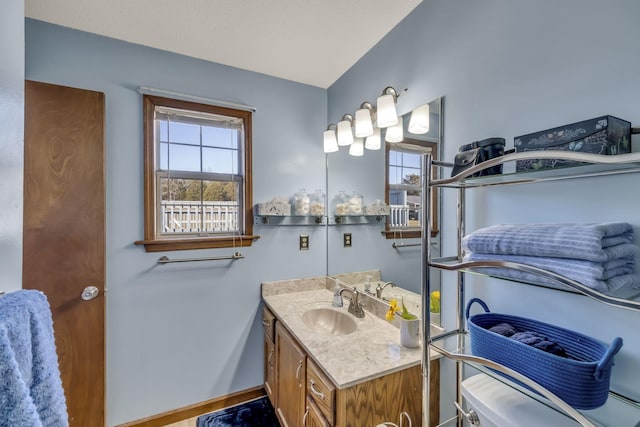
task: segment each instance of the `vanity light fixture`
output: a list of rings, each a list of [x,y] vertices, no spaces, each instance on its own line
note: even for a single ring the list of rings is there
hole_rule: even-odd
[[[386,128],[385,141],[394,142],[400,142],[403,138],[403,119],[398,116],[396,106],[397,99],[408,90],[406,89],[399,92],[389,85],[376,100],[376,106],[367,101],[362,103],[354,115],[345,114],[336,125],[330,124],[323,133],[324,153],[338,152],[340,146],[350,146],[349,154],[356,156],[363,156],[365,148],[369,150],[379,150],[382,145],[382,133],[381,129]],[[428,119],[428,104],[427,107],[427,121]]]
[[[347,146],[352,144],[354,140],[353,137],[352,127],[353,117],[349,114],[345,114],[342,119],[337,125],[337,142],[339,146]]]
[[[380,128],[376,127],[373,131],[373,134],[367,137],[366,136],[365,144],[365,148],[369,150],[379,150],[381,147],[381,132]]]
[[[412,111],[408,128],[408,132],[415,134],[424,134],[429,132],[429,117],[430,111],[429,104],[425,104],[418,107]]]
[[[335,152],[339,150],[336,133],[336,124],[329,124],[327,128],[323,133],[324,148],[324,152],[327,153]]]
[[[402,142],[403,138],[403,118],[399,116],[398,122],[394,125],[386,129],[385,134],[385,141],[395,143]]]
[[[355,137],[367,137],[373,134],[373,114],[374,116],[373,106],[369,101],[362,103],[359,110],[355,111]]]
[[[397,124],[398,120],[398,116],[396,108],[396,103],[398,95],[395,89],[389,86],[384,89],[382,93],[377,99],[377,126],[380,128],[386,128]]]
[[[350,146],[349,149],[349,154],[353,156],[363,156],[364,154],[364,138],[356,137],[355,136],[354,141]]]

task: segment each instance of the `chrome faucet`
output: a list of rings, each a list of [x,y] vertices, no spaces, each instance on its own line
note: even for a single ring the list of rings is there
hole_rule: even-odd
[[[352,295],[348,309],[348,312],[352,314],[358,318],[364,318],[365,316],[363,305],[359,303],[359,295],[360,291],[358,291],[355,287],[352,289],[344,288],[339,291],[339,295],[342,296],[342,293],[346,291],[351,292]]]
[[[382,293],[385,288],[390,285],[391,287],[395,287],[396,285],[395,283],[388,281],[390,282],[386,282],[382,285],[378,284],[378,285],[376,288],[376,297],[380,299],[382,299]]]

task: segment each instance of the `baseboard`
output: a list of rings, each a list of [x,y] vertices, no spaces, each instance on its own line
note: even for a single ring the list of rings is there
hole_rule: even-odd
[[[259,386],[234,393],[174,410],[117,426],[118,427],[161,427],[211,412],[232,406],[267,395],[263,386]]]

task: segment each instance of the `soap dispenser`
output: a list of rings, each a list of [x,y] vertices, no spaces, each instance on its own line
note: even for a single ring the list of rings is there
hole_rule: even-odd
[[[336,281],[334,291],[333,300],[332,305],[335,307],[343,307],[343,299],[341,295],[340,294],[340,287],[338,283],[338,281]]]

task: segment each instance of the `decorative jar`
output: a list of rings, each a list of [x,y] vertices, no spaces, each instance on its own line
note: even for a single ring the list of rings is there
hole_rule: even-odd
[[[315,216],[323,216],[325,213],[325,196],[322,190],[317,189],[311,197],[310,208],[310,215]]]
[[[349,215],[349,198],[345,192],[341,190],[335,198],[336,199],[335,216],[344,216]]]
[[[310,211],[310,197],[304,189],[300,189],[294,196],[294,215],[299,216],[305,216],[309,215]]]

